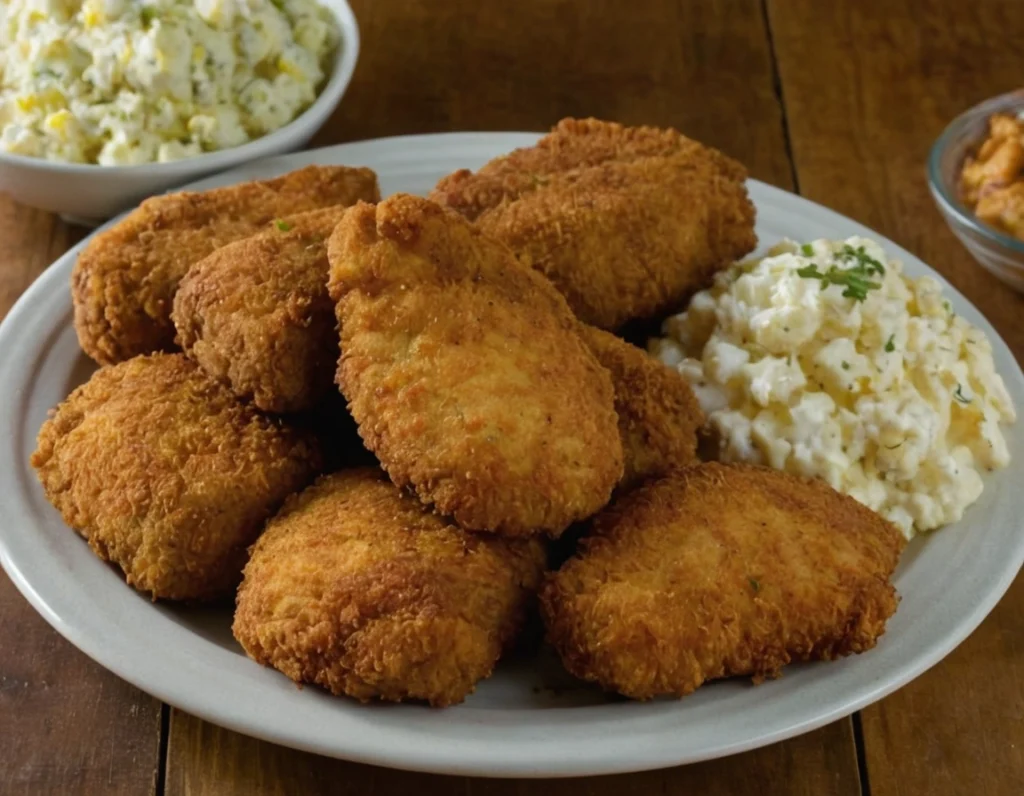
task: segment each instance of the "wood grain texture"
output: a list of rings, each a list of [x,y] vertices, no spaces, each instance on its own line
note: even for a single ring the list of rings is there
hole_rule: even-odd
[[[0,572],[0,794],[140,794],[155,793],[159,760],[161,705],[91,661],[51,629],[20,595],[6,575]],[[0,319],[45,267],[82,236],[48,214],[21,207],[0,196]]]
[[[51,214],[18,205],[7,196],[0,193],[0,321],[5,316],[19,297],[45,268],[84,235],[84,230],[70,227]]]
[[[314,144],[398,134],[458,130],[543,130],[563,116],[598,116],[628,123],[673,126],[742,160],[756,177],[788,189],[792,183],[762,6],[757,1],[673,3],[668,0],[639,0],[625,4],[585,3],[572,0],[538,0],[510,5],[465,0],[437,3],[426,0],[360,0],[353,4],[364,37],[360,65],[346,99]],[[844,720],[809,735],[731,759],[660,772],[594,779],[516,782],[429,776],[346,763],[296,752],[232,733],[176,711],[172,712],[167,767],[167,794],[209,794],[372,793],[382,796],[407,793],[514,794],[741,794],[764,792],[798,794],[858,794],[860,789],[850,720]]]
[[[654,794],[665,796],[735,796],[766,793],[794,796],[858,796],[861,792],[855,762],[854,742],[849,720],[840,721],[813,733],[740,756],[661,771],[571,780],[499,780],[441,776],[391,770],[328,759],[283,748],[214,726],[174,710],[168,749],[166,796],[345,796],[368,794],[390,796],[459,794],[463,796],[647,796]]]
[[[1021,86],[1024,73],[1024,6],[1014,0],[967,3],[945,0],[924,4],[906,0],[877,0],[842,4],[820,3],[815,0],[771,0],[769,10],[800,192],[882,232],[939,270],[987,316],[1021,361],[1024,357],[1024,299],[983,270],[949,231],[930,198],[923,167],[931,144],[954,116],[981,100]],[[1007,795],[1024,793],[1024,582],[1020,578],[989,618],[958,650],[928,673],[861,715],[871,796],[978,793]]]
[[[533,0],[517,3],[471,0],[357,0],[351,2],[362,31],[361,58],[348,94],[312,145],[398,134],[475,130],[547,130],[562,116],[593,116],[634,124],[672,126],[743,161],[755,178],[791,188],[790,167],[783,142],[781,109],[774,88],[770,51],[761,0],[680,3],[669,0],[631,0],[627,3],[595,3],[578,0]]]

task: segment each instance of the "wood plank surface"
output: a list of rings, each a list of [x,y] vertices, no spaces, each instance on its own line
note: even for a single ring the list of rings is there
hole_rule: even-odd
[[[1014,0],[981,2],[890,0],[830,4],[809,0],[770,0],[769,18],[777,56],[800,192],[880,231],[937,268],[987,316],[1022,362],[1024,358],[1024,299],[983,270],[948,230],[928,193],[924,165],[930,146],[951,119],[977,102],[1024,85],[1024,5]],[[861,715],[871,796],[982,793],[992,796],[1024,793],[1024,581],[1020,577],[994,612],[960,648],[931,671]]]
[[[314,146],[389,135],[470,130],[546,130],[564,116],[593,116],[634,124],[670,126],[741,159],[754,177],[790,189],[790,165],[784,146],[781,109],[774,89],[771,57],[760,0],[677,2],[670,0],[631,0],[627,3],[595,3],[578,0],[534,0],[518,3],[472,0],[355,0],[352,5],[361,28],[362,48],[354,79],[338,110],[313,142]]]
[[[625,4],[548,0],[507,5],[466,0],[438,3],[427,0],[361,0],[353,4],[364,37],[360,65],[344,102],[314,145],[395,134],[457,130],[544,130],[564,115],[594,116],[626,122],[673,126],[742,160],[757,178],[791,189],[791,166],[786,151],[763,10],[756,0],[733,3],[639,0]],[[330,760],[247,738],[173,710],[167,762],[167,792],[176,796],[210,794],[372,793],[383,796],[411,793],[586,794],[711,793],[859,794],[860,790],[851,724],[847,719],[798,739],[723,761],[647,774],[568,781],[519,782],[425,776]]]
[[[96,664],[53,631],[19,594],[7,576],[0,571],[0,795],[13,796],[20,794],[155,794],[156,790],[160,748],[161,705]],[[51,215],[21,207],[0,196],[0,319],[45,267],[81,236]]]

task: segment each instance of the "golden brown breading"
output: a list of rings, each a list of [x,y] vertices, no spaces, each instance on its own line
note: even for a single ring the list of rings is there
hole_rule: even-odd
[[[98,371],[62,403],[41,428],[32,462],[49,500],[98,555],[121,566],[130,585],[156,599],[213,599],[229,593],[240,579],[248,545],[254,541],[266,519],[290,493],[302,488],[319,470],[319,453],[308,436],[253,411],[181,354],[159,354],[136,358]]]
[[[540,598],[549,636],[570,673],[633,698],[646,699],[659,695],[685,696],[710,679],[732,676],[775,677],[789,661],[828,659],[872,649],[899,601],[889,580],[906,541],[897,528],[853,499],[832,490],[827,484],[760,467],[712,463],[684,469],[630,492],[594,519],[592,535],[582,541],[580,551],[544,584]]]
[[[712,160],[725,177],[741,182],[746,178],[745,170],[738,162],[671,129],[642,126],[627,126],[602,120],[565,118],[533,147],[522,148],[493,159],[474,173],[466,169],[459,170],[440,180],[429,198],[456,210],[473,221],[485,211],[544,186],[551,175],[576,171],[611,161],[626,162],[642,158],[682,155]]]
[[[151,197],[114,226],[94,237],[78,257],[72,276],[75,325],[82,349],[99,364],[112,364],[140,354],[173,349],[174,328],[170,317],[175,290],[190,266],[223,245],[256,234],[277,218],[333,205],[347,205],[359,200],[375,201],[380,197],[374,172],[364,168],[310,166],[271,180],[250,182],[203,192],[183,192]]]
[[[644,158],[625,163],[611,161],[570,176],[554,175],[545,187],[480,215],[476,223],[482,231],[510,246],[522,262],[547,276],[565,297],[580,320],[602,328],[617,329],[630,320],[663,315],[679,307],[689,293],[707,285],[715,272],[755,248],[754,211],[742,182],[724,178],[711,161],[675,156],[668,158]]]
[[[630,320],[662,315],[679,307],[688,294],[706,285],[716,271],[755,248],[754,211],[743,182],[744,172],[738,163],[671,130],[635,128],[589,120],[582,126],[563,123],[534,150],[520,150],[485,167],[476,175],[458,173],[442,180],[432,197],[474,219],[483,232],[507,244],[525,264],[546,275],[564,295],[580,320],[605,329],[617,329]]]
[[[330,291],[337,304],[342,352],[337,379],[365,441],[398,486],[413,486],[421,498],[468,529],[512,534],[557,533],[604,506],[623,471],[611,380],[580,338],[575,319],[559,294],[540,275],[521,267],[505,247],[486,238],[460,217],[424,199],[399,194],[374,207],[362,203],[348,210],[329,241]]]
[[[174,299],[173,320],[178,333],[177,343],[210,374],[229,385],[237,396],[251,400],[263,411],[281,413],[311,410],[332,387],[334,370],[339,355],[333,303],[326,290],[328,267],[326,241],[343,212],[343,205],[293,216],[252,237],[226,245],[191,267],[182,281]]]
[[[278,669],[296,682],[316,683],[337,694],[346,694],[365,701],[375,697],[391,701],[419,698],[439,707],[463,701],[479,680],[489,676],[502,651],[514,639],[540,580],[544,565],[544,547],[535,539],[514,540],[467,533],[433,514],[413,497],[404,495],[375,467],[331,474],[289,500],[253,548],[238,597],[233,632],[252,659]]]
[[[664,474],[670,470],[697,462],[697,433],[704,423],[704,416],[689,384],[679,373],[651,357],[640,349],[609,333],[593,327],[581,325],[583,337],[599,361],[610,372],[615,392],[615,405],[624,453],[624,474],[619,486],[629,488],[648,478]]]

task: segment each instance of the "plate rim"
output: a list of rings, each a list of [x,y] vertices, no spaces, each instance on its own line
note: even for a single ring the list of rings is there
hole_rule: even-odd
[[[665,767],[725,756],[771,744],[810,731],[848,715],[892,693],[942,660],[977,628],[1010,588],[1024,560],[1024,539],[1018,542],[999,577],[957,625],[954,633],[932,640],[925,651],[899,670],[898,674],[861,691],[856,697],[770,732],[730,743],[720,743],[715,749],[694,755],[680,749],[677,754],[627,762],[613,756],[600,760],[545,762],[537,764],[497,753],[489,759],[465,759],[456,751],[441,755],[393,746],[340,748],[337,739],[296,738],[295,733],[268,730],[264,725],[244,718],[249,711],[227,711],[208,706],[202,688],[192,695],[170,685],[150,679],[106,648],[103,638],[94,638],[83,628],[67,622],[24,572],[8,546],[10,511],[0,523],[0,563],[21,594],[55,630],[100,665],[149,694],[208,721],[251,736],[303,750],[357,762],[433,773],[501,777],[561,777],[631,772]],[[384,145],[422,153],[422,147],[436,147],[442,143],[490,146],[491,142],[526,146],[542,134],[509,132],[462,132],[375,138],[255,161],[261,168],[290,169],[304,162],[339,162],[349,155]],[[1024,377],[1011,349],[983,315],[940,274],[891,240],[846,217],[804,197],[752,179],[748,187],[781,208],[812,213],[827,222],[853,228],[857,234],[870,233],[893,257],[922,264],[958,307],[968,306],[985,321],[982,325],[995,350],[1002,348],[1016,367],[1013,373],[1001,373],[1005,380],[1015,379],[1024,385]],[[16,360],[10,340],[31,320],[26,318],[41,301],[59,304],[60,289],[67,291],[66,275],[82,247],[98,232],[119,220],[114,218],[56,259],[19,298],[0,326],[0,374],[5,374]],[[0,484],[24,479],[25,463],[1,454],[15,443],[15,401],[9,401],[10,410],[0,421]],[[187,184],[186,188],[220,182],[237,174],[240,179],[250,179],[253,163]],[[16,502],[5,493],[2,504]]]

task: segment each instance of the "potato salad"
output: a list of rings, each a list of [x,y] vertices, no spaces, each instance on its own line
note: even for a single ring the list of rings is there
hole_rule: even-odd
[[[29,0],[7,0],[0,8],[0,149],[12,153],[66,162],[126,165],[169,161],[236,146],[284,126],[311,104],[325,75],[326,58],[338,44],[337,24],[328,10],[311,0]]]
[[[784,242],[762,259],[741,263],[718,275],[712,288],[696,295],[686,312],[666,320],[663,339],[651,341],[651,352],[686,376],[701,402],[721,460],[751,462],[822,479],[898,524],[907,536],[956,521],[983,491],[981,472],[1007,465],[1010,456],[999,424],[1015,421],[1015,411],[1001,377],[995,371],[990,342],[983,333],[955,313],[935,279],[905,277],[900,262],[889,258],[875,241],[855,237],[844,241]]]

